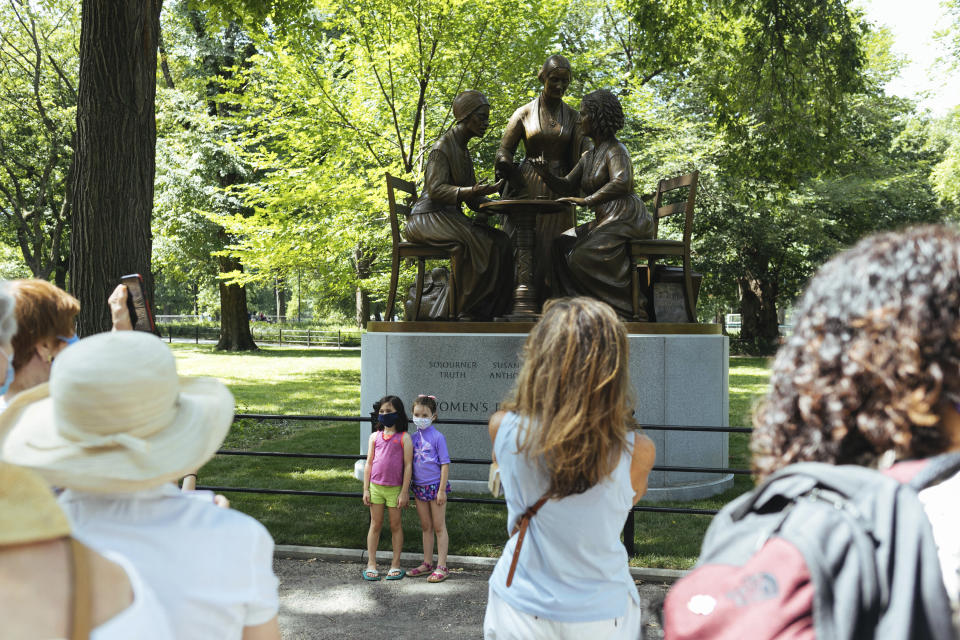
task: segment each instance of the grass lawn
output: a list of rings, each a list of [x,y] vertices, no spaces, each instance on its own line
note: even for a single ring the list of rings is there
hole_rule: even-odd
[[[360,359],[358,350],[330,351],[267,347],[254,354],[217,353],[205,345],[172,344],[181,375],[210,375],[222,379],[236,395],[238,413],[357,415],[359,401]],[[364,547],[369,513],[358,499],[228,493],[234,507],[255,517],[266,525],[278,543],[353,548]],[[363,484],[352,477],[353,461],[217,456],[200,473],[202,485],[327,491],[360,492]],[[357,454],[360,446],[357,423],[262,422],[247,420],[236,423],[225,441],[225,448],[265,451]],[[686,568],[693,565],[710,518],[705,516],[642,513],[636,515],[636,555],[630,563],[641,566]],[[452,554],[498,556],[506,539],[506,510],[498,506],[449,503],[447,519]],[[730,358],[730,425],[749,426],[750,407],[765,390],[769,371],[764,358]],[[666,505],[716,509],[752,486],[750,477],[736,476],[734,489],[711,499]],[[748,436],[744,434],[730,434],[730,467],[749,468]],[[414,510],[404,515],[405,551],[421,550],[420,526]],[[389,534],[383,532],[380,549],[389,548]]]

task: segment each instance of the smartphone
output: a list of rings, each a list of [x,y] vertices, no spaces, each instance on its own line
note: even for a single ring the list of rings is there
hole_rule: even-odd
[[[154,321],[149,302],[145,294],[145,289],[142,276],[138,273],[122,276],[121,283],[127,287],[127,306],[134,330],[156,333]]]

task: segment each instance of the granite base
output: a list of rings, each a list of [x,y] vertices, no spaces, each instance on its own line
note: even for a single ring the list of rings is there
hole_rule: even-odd
[[[489,459],[491,447],[485,423],[511,389],[520,367],[520,354],[527,335],[520,333],[456,333],[453,326],[450,332],[375,331],[364,334],[361,347],[361,414],[370,413],[374,401],[389,393],[399,396],[408,404],[419,394],[431,394],[438,398],[440,421],[438,428],[445,434],[452,458]],[[728,426],[728,338],[711,332],[700,335],[688,333],[693,325],[685,325],[687,333],[677,335],[630,333],[630,369],[638,423],[647,425]],[[728,433],[646,430],[657,447],[656,465],[726,468],[728,459]],[[699,472],[655,471],[650,474],[647,501],[696,499],[715,495],[733,486],[733,476]],[[451,470],[451,482],[457,491],[486,493],[486,464],[453,464]],[[359,426],[359,452],[365,453],[371,425]],[[442,420],[454,418],[478,421],[478,425],[442,424]],[[355,467],[362,478],[363,460]]]

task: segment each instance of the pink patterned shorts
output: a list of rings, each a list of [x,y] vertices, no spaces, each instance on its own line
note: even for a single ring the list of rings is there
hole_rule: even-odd
[[[425,502],[430,502],[436,499],[440,487],[439,482],[435,484],[427,485],[412,485],[412,490],[414,495],[417,500]],[[450,493],[452,489],[448,481],[447,483],[446,488],[446,493]]]

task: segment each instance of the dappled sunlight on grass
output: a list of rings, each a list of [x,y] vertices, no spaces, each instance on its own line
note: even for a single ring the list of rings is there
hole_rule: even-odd
[[[286,477],[297,480],[323,480],[327,481],[338,480],[347,480],[357,482],[353,476],[352,469],[304,469],[306,470],[295,471],[284,474]]]

